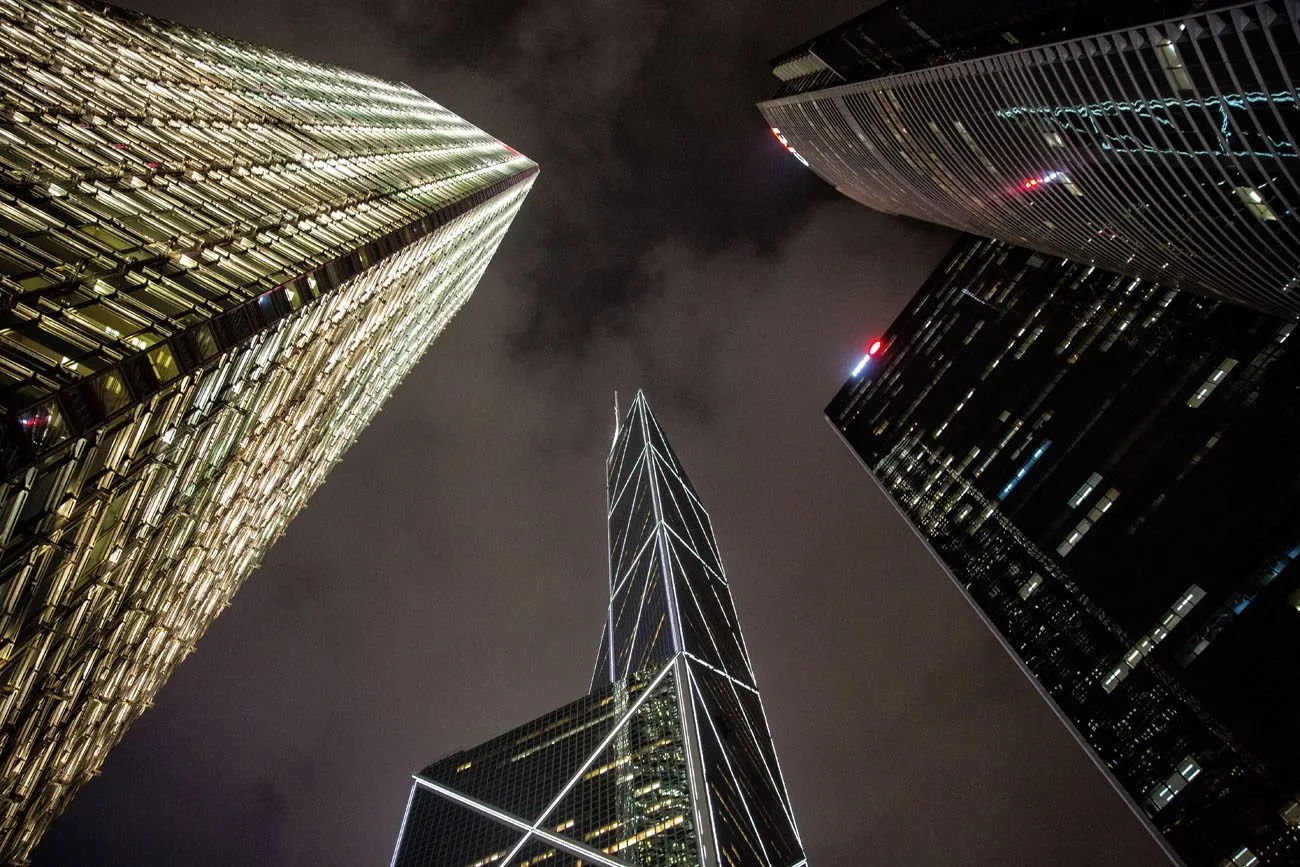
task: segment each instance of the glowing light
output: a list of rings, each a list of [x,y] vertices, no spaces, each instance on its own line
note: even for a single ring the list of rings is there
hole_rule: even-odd
[[[860,375],[867,365],[870,360],[870,355],[864,355],[852,371],[851,376],[856,378]]]
[[[1027,190],[1065,178],[1065,175],[1059,171],[1052,171],[1038,178],[1032,178],[1023,182],[1022,188]]]
[[[779,128],[771,127],[771,131],[785,149],[806,167],[810,167],[808,161],[800,155],[794,147],[790,144],[788,139],[781,132]]]
[[[879,354],[884,347],[883,340],[879,339],[875,339],[868,347],[867,354],[869,357],[873,357]]]

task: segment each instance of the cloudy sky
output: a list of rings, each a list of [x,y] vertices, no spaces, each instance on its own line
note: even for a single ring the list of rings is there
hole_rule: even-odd
[[[613,394],[643,387],[713,516],[811,865],[1159,865],[1164,859],[878,493],[820,416],[869,336],[885,327],[953,239],[944,231],[879,215],[839,198],[778,147],[752,104],[773,90],[765,59],[864,9],[864,0],[750,3],[583,0],[213,0],[134,0],[142,11],[409,83],[540,162],[543,172],[479,290],[145,714],[35,853],[40,867],[95,865],[387,865],[413,771],[453,749],[472,745],[585,693],[606,598],[603,462],[613,428]]]

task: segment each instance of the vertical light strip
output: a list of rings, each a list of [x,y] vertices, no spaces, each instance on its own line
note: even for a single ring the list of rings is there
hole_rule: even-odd
[[[673,650],[679,652],[685,648],[678,616],[675,581],[671,563],[668,558],[668,546],[663,526],[664,516],[658,488],[658,464],[654,460],[655,452],[650,442],[648,421],[649,409],[644,393],[638,392],[637,398],[645,450],[646,468],[650,475],[651,490],[660,558],[663,569],[664,582],[668,598],[668,611],[673,637]]]
[[[401,846],[417,787],[416,783],[413,783],[410,790],[405,810],[399,830],[399,833],[392,857],[390,861],[390,867],[395,867],[398,856],[400,852]]]

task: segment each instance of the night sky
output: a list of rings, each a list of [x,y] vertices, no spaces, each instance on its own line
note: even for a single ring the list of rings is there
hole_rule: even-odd
[[[753,105],[774,90],[767,58],[863,10],[865,1],[740,3],[615,0],[483,0],[479,3],[321,0],[135,0],[134,8],[316,59],[407,82],[536,160],[543,172],[477,292],[183,665],[35,853],[38,866],[387,865],[414,770],[585,694],[607,598],[603,463],[613,429],[613,394],[642,388],[711,512],[811,865],[1157,865],[1165,860],[834,435],[820,414],[872,334],[883,330],[954,239],[946,231],[877,214],[839,197],[778,147]]]

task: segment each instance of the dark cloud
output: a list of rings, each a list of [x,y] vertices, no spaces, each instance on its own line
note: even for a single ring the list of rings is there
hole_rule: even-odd
[[[494,0],[472,4],[264,0],[205,5],[149,0],[143,10],[411,83],[539,161],[543,173],[478,292],[300,516],[37,853],[37,865],[348,865],[384,863],[393,844],[412,772],[434,757],[480,741],[585,692],[606,591],[603,464],[613,425],[613,392],[643,386],[713,515],[811,863],[1138,865],[1161,863],[1160,856],[820,417],[862,341],[889,321],[951,240],[944,232],[875,214],[836,197],[774,145],[752,103],[770,90],[766,57],[859,10],[860,0],[838,0],[811,11],[801,4],[613,3],[596,0]]]

